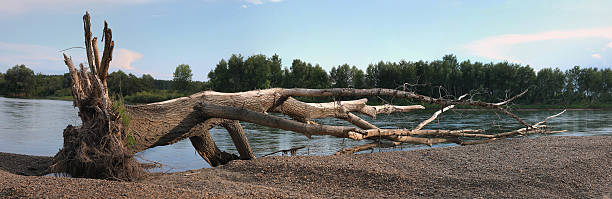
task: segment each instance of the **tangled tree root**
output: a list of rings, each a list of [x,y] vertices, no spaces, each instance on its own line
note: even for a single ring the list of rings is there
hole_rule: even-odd
[[[81,177],[105,179],[125,181],[131,181],[139,179],[146,173],[142,167],[128,151],[119,137],[115,135],[107,135],[100,137],[91,135],[96,133],[89,129],[84,129],[81,127],[75,127],[70,125],[63,131],[64,141],[63,148],[55,155],[53,164],[51,167],[51,172],[61,172],[69,174],[73,177]]]
[[[82,177],[130,181],[138,179],[144,174],[144,170],[134,158],[132,153],[127,149],[129,141],[127,126],[127,118],[123,118],[120,112],[121,106],[113,106],[108,95],[106,81],[108,68],[111,60],[114,46],[111,31],[106,24],[104,30],[105,44],[102,58],[100,61],[97,45],[97,38],[93,38],[90,29],[90,17],[87,12],[84,17],[85,43],[89,66],[89,69],[80,63],[80,70],[76,69],[71,59],[64,54],[65,62],[69,69],[72,80],[72,92],[74,106],[79,108],[79,113],[82,123],[78,128],[70,125],[63,132],[64,141],[63,148],[55,155],[50,171],[69,174],[73,177]]]

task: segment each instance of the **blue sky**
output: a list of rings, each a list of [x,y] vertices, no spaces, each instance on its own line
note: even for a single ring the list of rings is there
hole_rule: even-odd
[[[175,66],[188,63],[192,68],[195,80],[207,80],[206,74],[222,59],[237,53],[247,56],[255,54],[280,55],[284,66],[289,67],[293,58],[319,64],[326,69],[346,63],[365,69],[368,64],[380,61],[411,61],[440,59],[445,54],[455,54],[459,59],[486,62],[508,61],[529,65],[536,69],[547,67],[569,68],[575,65],[590,67],[609,68],[612,64],[612,1],[466,1],[448,0],[442,1],[356,0],[93,0],[0,0],[0,72],[18,64],[24,64],[38,72],[49,74],[61,74],[68,71],[63,64],[59,50],[83,45],[82,15],[88,10],[92,16],[93,35],[100,37],[104,19],[108,21],[116,44],[111,71],[119,69],[139,75],[150,74],[159,79],[171,79]],[[86,62],[83,48],[66,51],[75,61]]]

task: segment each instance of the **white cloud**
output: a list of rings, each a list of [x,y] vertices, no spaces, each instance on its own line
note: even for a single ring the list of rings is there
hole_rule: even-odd
[[[52,0],[2,0],[0,8],[0,14],[16,14],[39,10],[52,10],[61,11],[67,8],[79,8],[83,9],[92,8],[97,6],[108,5],[112,6],[121,5],[141,4],[153,2],[158,0]]]
[[[553,31],[528,34],[509,34],[489,37],[475,41],[467,45],[466,48],[472,53],[478,56],[492,59],[503,60],[514,62],[519,62],[518,60],[504,53],[504,51],[509,49],[513,46],[519,44],[529,43],[541,41],[554,40],[581,39],[579,38],[599,38],[612,39],[612,27],[608,27],[604,28],[583,29],[564,31]],[[608,46],[612,46],[612,41]]]
[[[248,6],[244,4],[240,7],[243,8],[247,8]]]
[[[609,43],[608,43],[607,47],[612,48],[612,42],[611,42]]]
[[[132,51],[125,49],[118,49],[112,61],[111,62],[111,66],[121,69],[128,70],[133,70],[132,62],[134,62],[142,58],[143,56],[142,54]]]
[[[601,55],[596,53],[597,54],[593,54],[590,56],[596,59],[601,59],[602,58]]]

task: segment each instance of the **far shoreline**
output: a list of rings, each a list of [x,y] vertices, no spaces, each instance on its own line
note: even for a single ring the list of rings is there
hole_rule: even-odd
[[[558,105],[522,105],[512,105],[516,107],[512,110],[521,111],[560,111],[564,110],[571,111],[605,111],[612,110],[612,104],[602,104],[590,105],[586,104],[570,105],[566,108],[562,107]],[[12,99],[40,100],[47,100],[68,101],[72,101],[72,96],[56,96],[38,97],[34,97],[12,96],[0,95],[0,97]],[[461,111],[475,111],[488,110],[486,109],[465,108],[457,107],[452,110]],[[426,105],[425,111],[438,110],[438,107],[431,107],[431,105]],[[576,108],[583,106],[596,106],[593,108]],[[126,103],[129,105],[133,105],[142,104],[144,103]],[[520,108],[524,106],[526,108]]]

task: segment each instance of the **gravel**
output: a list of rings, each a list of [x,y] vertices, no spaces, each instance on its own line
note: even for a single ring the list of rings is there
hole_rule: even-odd
[[[47,168],[50,158],[0,153],[0,198],[55,198],[59,197],[80,198],[223,198],[419,198],[610,198],[612,191],[612,136],[570,137],[548,136],[533,139],[527,138],[504,140],[486,144],[456,147],[434,148],[423,150],[387,152],[353,155],[325,156],[276,156],[247,161],[234,161],[226,165],[210,169],[204,169],[168,174],[156,173],[139,182],[120,182],[104,180],[67,178],[46,176],[23,176],[41,174],[38,168]]]

